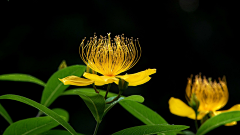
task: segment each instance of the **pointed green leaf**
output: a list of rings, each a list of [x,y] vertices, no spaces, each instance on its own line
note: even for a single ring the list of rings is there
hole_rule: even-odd
[[[167,124],[167,122],[157,113],[146,106],[144,105],[133,101],[125,100],[126,101],[122,101],[121,100],[120,105],[124,108],[134,116],[140,120],[144,123],[148,125],[161,124]]]
[[[15,73],[13,74],[6,74],[0,75],[0,80],[7,81],[14,81],[29,82],[39,84],[39,85],[44,86],[46,85],[44,82],[30,75],[24,74]]]
[[[94,89],[92,88],[78,88],[74,89],[67,90],[61,94],[64,95],[79,95],[74,92],[75,90],[78,91],[90,93],[96,93]],[[106,92],[105,90],[97,89],[99,90],[99,94],[103,96],[105,96]],[[119,94],[108,92],[108,97],[118,96],[117,95]]]
[[[7,112],[1,104],[0,105],[0,115],[2,115],[4,119],[5,118],[8,122],[10,124],[14,123],[13,122],[11,118]]]
[[[41,104],[42,104],[48,107],[57,97],[61,95],[64,90],[68,87],[69,87],[69,85],[65,85],[60,81],[57,79],[60,78],[60,79],[71,75],[80,76],[82,76],[85,70],[85,66],[81,65],[73,65],[75,66],[70,66],[63,69],[59,70],[52,75],[48,81],[45,88],[44,88],[41,100]]]
[[[62,118],[56,113],[53,111],[47,108],[47,107],[32,100],[21,96],[9,94],[5,95],[0,96],[0,99],[6,99],[15,100],[21,102],[22,102],[36,108],[41,111],[45,113],[45,114],[49,116],[54,120],[60,124],[66,129],[73,135],[77,135],[77,134],[73,128]]]
[[[105,105],[105,101],[103,96],[99,94],[90,92],[88,93],[89,92],[85,92],[77,91],[76,89],[75,93],[77,93],[83,100],[93,115],[96,121],[100,123],[102,119],[104,111]]]
[[[117,100],[111,103],[107,104],[106,104],[104,112],[104,115],[115,105],[119,102],[121,101],[128,100],[132,101],[141,102],[141,104],[144,100],[144,98],[142,96],[138,95],[130,95],[132,96],[125,97],[121,97]],[[116,96],[112,97],[111,97],[107,99],[106,98],[106,102],[112,101]]]
[[[45,132],[59,125],[59,123],[58,123],[50,117],[48,116],[43,116],[45,117],[40,117],[30,118],[18,121],[12,124],[4,131],[3,135],[33,135]],[[69,116],[68,117],[68,113],[65,110],[58,108],[52,110],[57,113],[67,121]],[[66,132],[67,132],[70,134],[67,130]]]
[[[50,130],[40,134],[38,135],[71,135],[68,131],[64,130],[60,130],[54,129],[56,130]],[[77,135],[85,135],[83,134],[77,133]]]
[[[138,126],[125,129],[120,131],[113,134],[111,135],[142,135],[155,134],[170,133],[179,131],[189,128],[188,126],[178,125],[144,125],[142,126]]]
[[[198,130],[196,134],[197,135],[203,135],[212,130],[222,125],[233,122],[234,121],[240,121],[240,111],[233,111],[229,112],[225,112],[213,117],[212,117],[202,124],[200,128]]]

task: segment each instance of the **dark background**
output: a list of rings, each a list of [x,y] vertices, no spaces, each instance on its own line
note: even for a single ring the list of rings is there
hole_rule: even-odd
[[[48,79],[57,69],[62,60],[66,60],[68,65],[83,64],[78,52],[79,45],[85,36],[88,40],[96,31],[96,34],[105,36],[110,31],[112,36],[124,34],[127,37],[139,38],[142,50],[142,56],[139,62],[131,69],[126,73],[135,73],[150,68],[156,68],[158,73],[151,75],[152,79],[148,83],[138,86],[129,88],[123,95],[140,94],[145,98],[144,104],[161,115],[170,124],[191,126],[189,130],[195,131],[194,122],[193,120],[171,114],[168,107],[168,100],[172,97],[179,98],[185,102],[184,96],[187,79],[191,74],[195,75],[200,72],[207,77],[211,77],[216,79],[225,75],[227,79],[227,84],[229,91],[229,101],[223,109],[227,109],[240,102],[239,96],[240,92],[240,71],[238,43],[239,33],[239,8],[237,4],[232,2],[220,1],[178,0],[162,1],[133,1],[89,0],[77,2],[73,1],[63,2],[46,2],[34,0],[30,1],[26,1],[2,0],[0,4],[0,64],[0,74],[17,73],[29,74],[47,82]],[[70,114],[70,123],[78,133],[92,134],[95,127],[95,122],[90,112],[84,103],[78,96],[64,96],[58,98],[49,108],[54,108],[58,107],[66,109]],[[143,125],[143,123],[124,110],[120,105],[116,105],[105,117],[100,125],[99,134],[110,134],[128,127]],[[43,87],[30,83],[0,81],[0,95],[9,94],[15,94],[27,97],[36,101],[40,102]],[[1,100],[1,104],[5,107],[14,121],[36,116],[38,110],[22,103],[9,100]],[[232,132],[238,129],[239,125],[231,127],[221,127],[210,132],[209,134],[220,132]],[[1,134],[9,124],[0,116],[0,132]]]

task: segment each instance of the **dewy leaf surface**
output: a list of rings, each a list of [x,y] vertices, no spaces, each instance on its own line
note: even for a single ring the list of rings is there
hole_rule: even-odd
[[[111,135],[143,135],[156,134],[171,133],[180,131],[188,128],[188,126],[178,125],[145,125],[141,126],[138,126],[125,129],[117,132]]]
[[[105,101],[103,96],[99,94],[95,93],[87,92],[75,91],[83,100],[93,115],[96,121],[100,123],[102,119],[105,107]]]
[[[148,125],[161,124],[167,124],[167,123],[160,115],[144,105],[137,102],[126,100],[120,102],[120,105],[124,108],[134,116],[140,120],[144,123]]]
[[[201,126],[198,130],[196,134],[197,135],[203,135],[212,130],[222,125],[235,121],[240,121],[240,111],[232,111],[230,112],[225,112],[213,117],[212,117],[205,122]]]
[[[43,86],[47,85],[42,81],[30,75],[24,74],[15,73],[13,74],[6,74],[0,75],[0,80],[7,81],[16,81],[25,82],[29,82],[38,84],[42,86]]]
[[[69,122],[67,122],[56,113],[53,111],[47,108],[47,107],[32,100],[21,96],[9,94],[5,95],[0,96],[0,99],[6,99],[15,100],[21,102],[22,102],[36,108],[52,118],[54,120],[60,124],[73,135],[77,135],[77,134],[73,128],[67,123]]]
[[[11,118],[7,112],[1,104],[0,105],[0,115],[7,120],[9,124],[12,124],[13,122]]]
[[[51,76],[47,83],[45,88],[44,88],[41,100],[41,104],[42,104],[48,107],[57,97],[61,95],[63,91],[69,87],[69,85],[65,85],[60,81],[57,79],[60,78],[60,79],[71,75],[73,75],[81,77],[85,70],[85,66],[81,65],[73,65],[75,66],[70,66],[57,71]]]
[[[4,131],[3,135],[33,135],[45,132],[59,125],[59,123],[58,123],[50,117],[49,116],[45,116],[43,117],[39,117],[31,118],[20,120],[12,124]],[[67,112],[65,110],[58,108],[52,110],[54,111],[64,118],[67,122],[69,116]],[[67,132],[70,134],[67,130],[66,132]]]

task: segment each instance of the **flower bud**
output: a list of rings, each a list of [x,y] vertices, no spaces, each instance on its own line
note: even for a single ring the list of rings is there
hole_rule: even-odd
[[[200,105],[200,103],[195,93],[194,92],[191,96],[191,98],[189,102],[189,105],[193,108],[196,113],[197,113],[198,109]]]
[[[67,67],[66,61],[64,59],[59,66],[58,69],[59,70]]]

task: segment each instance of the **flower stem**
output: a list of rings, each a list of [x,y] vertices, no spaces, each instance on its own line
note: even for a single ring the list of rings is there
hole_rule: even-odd
[[[105,103],[107,104],[112,103],[113,102],[119,99],[119,98],[121,94],[119,93],[117,97],[116,97],[111,101]]]
[[[99,92],[96,88],[95,84],[92,84],[94,89],[96,93],[100,93]]]
[[[98,130],[98,128],[100,124],[100,122],[97,122],[94,132],[94,134],[92,135],[96,135]]]
[[[107,98],[107,96],[111,86],[110,82],[107,87],[107,90],[105,96],[105,101]]]
[[[196,131],[198,131],[198,127],[197,118],[197,112],[195,112],[195,123]]]

